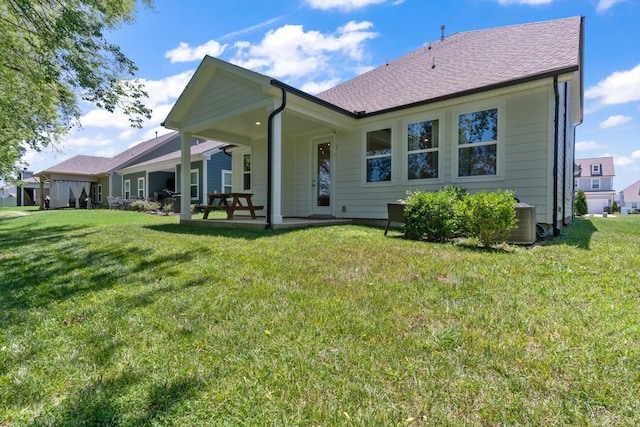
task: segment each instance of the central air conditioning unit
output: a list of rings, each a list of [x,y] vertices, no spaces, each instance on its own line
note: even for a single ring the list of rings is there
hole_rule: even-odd
[[[516,228],[513,229],[507,243],[522,244],[533,244],[536,240],[536,219],[535,206],[524,203],[515,203],[516,223]]]

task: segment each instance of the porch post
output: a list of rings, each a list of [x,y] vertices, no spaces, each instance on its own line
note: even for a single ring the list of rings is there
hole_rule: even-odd
[[[180,184],[180,220],[191,220],[190,201],[190,174],[191,152],[191,143],[192,135],[189,133],[180,132],[181,142],[181,161]]]
[[[282,224],[283,220],[281,211],[282,197],[282,120],[281,122],[282,112],[273,116],[273,156],[272,160],[273,164],[272,199],[272,217],[271,215],[272,224]]]

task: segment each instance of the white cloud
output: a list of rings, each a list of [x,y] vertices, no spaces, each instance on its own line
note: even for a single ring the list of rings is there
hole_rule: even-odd
[[[627,0],[599,0],[598,4],[596,9],[598,13],[600,13],[604,12],[615,5],[616,4],[623,2]]]
[[[301,88],[302,91],[312,94],[316,94],[329,89],[335,86],[339,83],[339,79],[335,78],[336,79],[332,79],[320,82],[309,82],[303,85]]]
[[[311,8],[323,10],[328,10],[335,9],[343,11],[349,11],[363,8],[372,5],[384,3],[387,0],[306,0],[305,3],[309,5]]]
[[[170,63],[198,61],[203,59],[206,54],[215,57],[219,56],[223,53],[227,46],[226,44],[221,44],[215,40],[211,40],[202,45],[194,47],[190,47],[188,43],[183,42],[179,43],[179,46],[165,53],[165,57],[170,59]]]
[[[269,31],[259,43],[254,45],[247,42],[240,42],[233,45],[238,50],[237,55],[229,61],[240,66],[278,78],[286,78],[312,80],[314,76],[321,76],[326,77],[336,70],[345,68],[345,60],[357,62],[364,59],[364,42],[379,36],[376,32],[369,31],[373,24],[367,21],[357,22],[351,21],[330,34],[324,34],[318,31],[305,31],[301,25],[286,25],[277,29]]]
[[[599,124],[599,127],[603,129],[615,127],[630,121],[632,120],[632,117],[621,115],[615,115],[609,117],[605,120]]]
[[[640,150],[634,150],[636,151],[632,152],[631,157],[634,159],[640,159]]]
[[[530,5],[540,5],[549,4],[553,2],[555,0],[498,0],[501,5],[515,4]]]
[[[279,17],[273,18],[258,24],[236,31],[226,34],[219,39],[223,40],[232,39],[245,34],[250,33],[255,31],[272,25],[286,17],[284,15]]]
[[[614,165],[619,166],[627,166],[634,163],[634,159],[629,157],[616,155],[613,155],[614,159]]]
[[[601,145],[594,141],[579,141],[581,142],[576,142],[575,146],[575,150],[578,151],[586,151],[599,149],[608,148],[604,145]]]
[[[143,121],[143,125],[146,127],[160,124],[166,117],[174,102],[183,91],[193,74],[195,70],[190,70],[159,80],[151,80],[139,79],[139,82],[143,83],[148,96],[143,102],[148,108],[152,109],[151,119]],[[122,130],[125,137],[120,139],[127,139],[134,134],[128,131],[132,129],[128,118],[119,107],[112,113],[102,109],[93,109],[89,111],[81,117],[80,121],[83,127],[113,128]],[[68,138],[65,143],[66,146],[70,140]]]
[[[640,100],[640,64],[630,70],[615,72],[601,81],[596,85],[585,91],[585,97],[588,99],[595,99],[602,105],[612,105],[625,103]]]

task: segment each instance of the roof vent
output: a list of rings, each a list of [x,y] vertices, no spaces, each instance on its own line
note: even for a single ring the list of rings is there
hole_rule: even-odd
[[[444,41],[445,37],[445,29],[446,27],[443,23],[440,28],[441,30],[441,41]]]

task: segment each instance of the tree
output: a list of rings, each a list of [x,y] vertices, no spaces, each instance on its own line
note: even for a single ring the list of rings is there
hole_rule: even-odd
[[[583,190],[579,189],[577,193],[575,199],[574,203],[575,213],[576,215],[581,216],[586,215],[588,212],[588,207],[587,203],[586,196]]]
[[[121,108],[135,127],[141,127],[142,119],[150,117],[151,112],[141,101],[147,96],[140,81],[127,80],[137,72],[135,64],[121,52],[119,47],[108,42],[104,36],[104,32],[116,29],[120,24],[133,22],[136,10],[136,0],[105,1],[101,0],[0,0],[0,177],[8,178],[14,175],[27,147],[39,150],[58,141],[74,127],[79,125],[80,109],[78,103],[83,100],[111,112]],[[142,0],[147,7],[152,7],[152,0]]]

